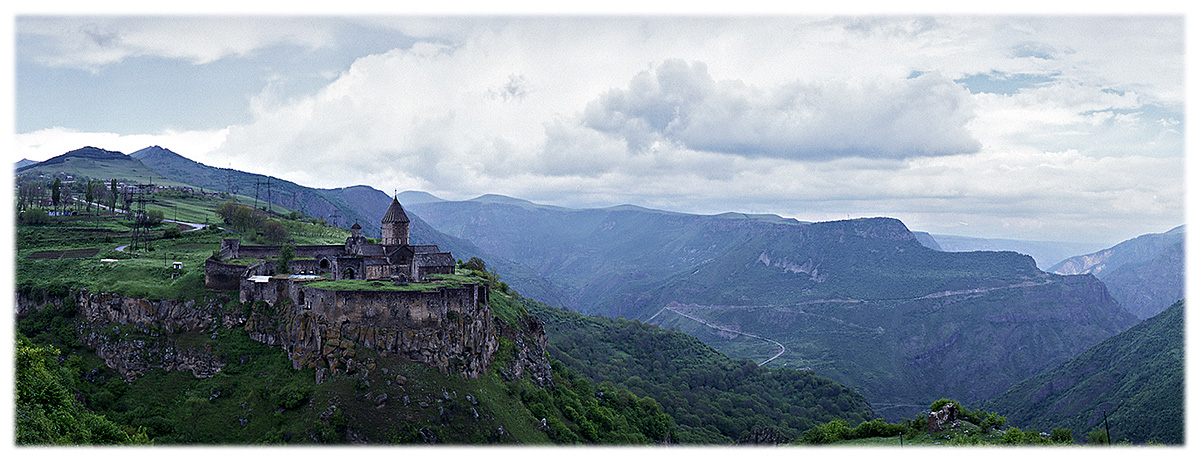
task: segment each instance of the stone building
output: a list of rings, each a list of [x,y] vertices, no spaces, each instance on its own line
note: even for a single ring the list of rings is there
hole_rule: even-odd
[[[454,273],[455,260],[449,252],[441,252],[437,245],[409,245],[409,220],[400,203],[395,198],[381,220],[382,232],[381,243],[371,243],[361,232],[362,228],[357,222],[350,228],[351,235],[343,245],[295,245],[295,256],[290,265],[291,272],[297,274],[321,274],[333,279],[420,281],[429,275]],[[278,259],[283,246],[273,245],[241,245],[240,239],[223,239],[219,253],[222,259],[258,259],[260,263],[248,265],[228,264],[210,258],[206,263],[206,286],[213,289],[237,289],[241,280],[252,275],[274,275],[275,266],[272,262]]]

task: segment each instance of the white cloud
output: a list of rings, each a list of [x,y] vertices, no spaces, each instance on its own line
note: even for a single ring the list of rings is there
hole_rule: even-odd
[[[265,47],[280,44],[292,44],[312,49],[333,45],[333,22],[308,18],[215,16],[183,17],[113,17],[109,16],[63,17],[26,16],[17,18],[17,28],[35,60],[47,66],[75,68],[95,71],[103,66],[116,63],[131,57],[152,56],[183,60],[196,64],[204,64],[229,56],[243,56]]]
[[[248,106],[254,121],[193,142],[195,155],[161,137],[130,149],[159,144],[205,163],[270,174],[320,188],[365,184],[384,190],[423,189],[451,199],[496,192],[564,206],[605,206],[624,202],[694,212],[772,212],[809,220],[868,215],[896,215],[915,229],[946,230],[962,222],[1029,239],[1021,230],[1062,237],[1110,232],[1125,237],[1182,218],[1182,21],[1173,18],[941,17],[734,18],[354,18],[361,26],[390,28],[421,40],[387,52],[359,58],[316,92],[281,99],[269,84]],[[131,56],[151,55],[205,62],[286,42],[313,49],[344,40],[331,23],[294,18],[247,18],[224,27],[221,20],[197,22],[114,18],[20,19],[19,32],[44,39],[46,64],[93,68]],[[952,80],[978,74],[1045,76],[1043,83],[1008,94],[969,93]],[[42,142],[33,132],[17,144],[32,146]],[[54,155],[85,145],[67,141]],[[52,134],[73,141],[80,138],[62,130]],[[1137,34],[1113,33],[1125,23]],[[141,138],[111,135],[123,142]]]
[[[588,104],[583,122],[593,129],[622,136],[633,152],[642,151],[655,142],[677,142],[690,149],[750,156],[766,156],[803,160],[825,160],[849,156],[897,159],[918,156],[950,155],[977,151],[981,147],[966,129],[967,122],[974,116],[967,91],[952,81],[930,73],[915,78],[849,85],[841,82],[793,82],[776,88],[760,89],[735,80],[714,82],[703,62],[688,63],[678,60],[667,60],[654,70],[636,75],[626,89],[612,90]]]

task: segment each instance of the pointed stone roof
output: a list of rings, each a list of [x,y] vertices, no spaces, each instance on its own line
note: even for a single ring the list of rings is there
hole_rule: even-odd
[[[394,197],[392,202],[389,208],[384,215],[381,222],[385,224],[390,223],[406,223],[410,221],[397,199]]]
[[[357,221],[356,221],[352,227],[350,229],[354,230],[358,230],[362,229],[362,228]]]

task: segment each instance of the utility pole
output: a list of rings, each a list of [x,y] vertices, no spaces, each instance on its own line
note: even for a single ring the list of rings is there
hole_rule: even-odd
[[[271,178],[269,175],[266,182],[267,190],[267,210],[269,214],[271,211],[272,200],[271,187]]]
[[[1105,430],[1106,438],[1109,446],[1111,446],[1111,436],[1109,432],[1109,425],[1107,419],[1106,412],[1102,410],[1103,419],[1104,417]]]

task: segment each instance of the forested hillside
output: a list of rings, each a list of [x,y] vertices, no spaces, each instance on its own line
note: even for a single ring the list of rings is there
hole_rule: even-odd
[[[676,422],[678,441],[685,443],[730,443],[752,430],[774,427],[790,441],[816,425],[839,418],[855,424],[875,418],[864,397],[851,389],[810,371],[761,367],[748,360],[733,360],[690,336],[638,321],[583,315],[529,300],[523,300],[529,310],[544,321],[549,335],[551,356],[597,382],[611,382],[621,388],[654,398]]]
[[[1106,414],[1113,441],[1152,442],[1179,444],[1184,443],[1184,359],[1185,303],[1181,300],[1159,314],[1087,350],[1060,366],[1020,382],[1001,395],[979,404],[989,408],[1003,408],[1012,423],[1019,426],[1066,427],[1079,436],[1103,427]]]

